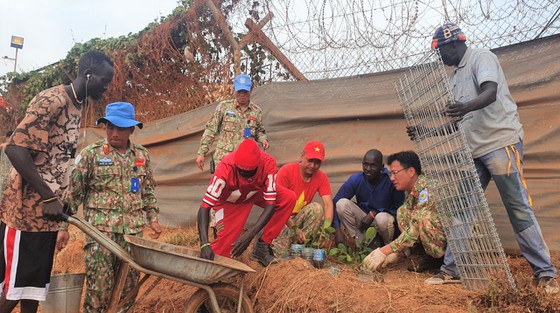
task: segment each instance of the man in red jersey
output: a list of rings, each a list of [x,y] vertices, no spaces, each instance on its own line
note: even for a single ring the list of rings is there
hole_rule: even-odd
[[[212,260],[215,254],[228,257],[236,257],[241,255],[247,248],[253,238],[263,229],[263,234],[256,242],[251,256],[264,266],[268,266],[274,257],[271,247],[272,240],[279,234],[290,215],[295,203],[295,196],[293,192],[283,187],[276,185],[276,176],[277,168],[276,161],[273,157],[259,149],[255,141],[251,139],[245,139],[235,151],[225,156],[221,161],[212,177],[198,212],[198,229],[201,246],[201,257]],[[265,209],[258,219],[253,228],[241,235],[245,223],[254,204],[261,206]],[[208,232],[210,209],[215,210],[216,220],[217,238],[210,244],[208,238]]]
[[[282,230],[279,236],[274,241],[273,245],[275,255],[283,257],[289,255],[291,243],[296,242],[305,243],[314,240],[323,224],[327,219],[329,226],[333,219],[333,202],[329,179],[325,173],[319,170],[325,157],[325,149],[323,144],[318,141],[314,140],[307,142],[301,154],[299,162],[288,163],[281,167],[278,173],[277,184],[294,192],[297,199],[296,203],[292,208],[291,216]],[[321,197],[323,205],[317,202],[312,202],[316,192]]]

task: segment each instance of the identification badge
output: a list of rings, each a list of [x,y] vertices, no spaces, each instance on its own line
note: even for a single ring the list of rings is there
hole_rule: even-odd
[[[251,128],[250,127],[246,127],[244,130],[244,138],[251,138],[252,134],[251,132]]]
[[[250,138],[252,137],[251,126],[250,128],[252,119],[253,121],[255,120],[253,116],[252,118],[251,115],[247,121],[246,128],[244,130],[244,138]]]
[[[135,177],[131,179],[131,192],[136,193],[138,193],[140,190],[140,179]]]
[[[237,116],[236,115],[235,112],[231,111],[227,111],[225,112],[226,116],[233,117]]]
[[[114,164],[111,158],[105,157],[98,159],[98,165],[101,166],[110,166]]]

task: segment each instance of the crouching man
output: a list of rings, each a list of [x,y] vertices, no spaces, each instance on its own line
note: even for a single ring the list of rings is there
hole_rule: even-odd
[[[373,251],[365,258],[363,263],[366,268],[374,271],[396,261],[399,253],[403,252],[416,244],[420,244],[426,255],[420,262],[427,262],[426,266],[430,268],[438,268],[442,263],[446,245],[446,239],[443,228],[436,210],[433,190],[435,185],[422,173],[419,156],[410,150],[389,155],[387,162],[389,166],[391,180],[397,190],[406,191],[407,195],[403,204],[397,211],[397,221],[401,233],[395,240],[384,246]]]

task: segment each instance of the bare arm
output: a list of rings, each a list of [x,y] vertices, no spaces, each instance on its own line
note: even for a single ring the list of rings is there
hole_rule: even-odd
[[[5,152],[13,166],[27,183],[39,194],[42,199],[51,199],[57,197],[39,174],[31,155],[28,149],[18,146],[10,145],[6,147]],[[47,218],[57,220],[61,218],[63,211],[63,203],[59,200],[54,201],[50,201],[47,203],[42,203],[43,215]]]
[[[264,206],[264,210],[259,217],[255,224],[253,228],[244,234],[235,241],[232,251],[232,257],[240,256],[246,249],[250,243],[253,238],[262,230],[272,217],[274,213],[274,204],[268,204]]]
[[[36,166],[29,150],[23,147],[12,145],[6,146],[5,153],[16,170],[29,185],[40,195],[42,199],[48,199],[56,196],[54,193],[39,174]]]
[[[479,110],[484,108],[496,100],[497,90],[498,86],[496,82],[487,81],[489,82],[485,82],[480,86],[482,91],[475,99],[466,103],[456,101],[448,104],[445,111],[448,116],[461,118],[462,117],[469,112]]]
[[[214,260],[214,253],[211,248],[208,244],[209,243],[208,234],[209,221],[210,217],[210,209],[205,208],[201,206],[199,209],[197,218],[198,232],[201,245],[201,252],[200,257],[205,259]]]

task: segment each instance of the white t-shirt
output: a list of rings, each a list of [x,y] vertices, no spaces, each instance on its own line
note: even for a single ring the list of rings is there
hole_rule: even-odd
[[[470,101],[477,97],[482,91],[480,87],[484,82],[496,82],[498,86],[496,97],[496,101],[481,109],[467,113],[463,119],[463,124],[468,143],[472,151],[473,158],[477,158],[496,150],[519,142],[523,137],[523,130],[519,118],[516,105],[510,93],[501,67],[496,55],[486,49],[480,49],[468,48],[460,63],[450,77],[450,87],[455,100],[465,103]]]

